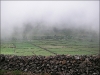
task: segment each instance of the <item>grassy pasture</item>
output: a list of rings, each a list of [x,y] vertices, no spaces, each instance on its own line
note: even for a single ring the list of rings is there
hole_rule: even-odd
[[[15,54],[14,51],[14,49],[8,48],[1,48],[1,54]]]
[[[59,54],[64,54],[79,55],[85,55],[98,54],[99,52],[99,43],[94,41],[94,42],[87,41],[71,40],[55,40],[51,39],[51,40],[46,39],[44,40],[39,40],[23,41],[15,41],[17,42],[10,41],[1,43],[1,54],[7,54],[22,55],[43,55],[47,56],[50,55],[54,55],[54,53]]]

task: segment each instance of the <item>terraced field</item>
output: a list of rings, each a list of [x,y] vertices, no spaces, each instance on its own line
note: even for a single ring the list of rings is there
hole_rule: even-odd
[[[99,42],[84,41],[74,40],[56,40],[50,39],[46,39],[44,40],[39,40],[23,41],[18,41],[14,42],[12,41],[8,41],[1,43],[1,54],[8,54],[25,56],[28,55],[42,55],[46,56],[59,54],[63,54],[67,55],[65,54],[78,55],[85,55],[98,54],[99,52]]]

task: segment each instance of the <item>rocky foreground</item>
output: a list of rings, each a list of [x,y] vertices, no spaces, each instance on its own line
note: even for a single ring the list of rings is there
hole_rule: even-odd
[[[73,56],[69,55],[64,55],[48,56],[49,57],[45,56],[23,56],[7,55],[2,55],[1,53],[0,58],[1,56],[0,63],[0,70],[10,70],[8,71],[18,70],[26,72],[29,72],[34,75],[38,74],[39,75],[45,75],[43,74],[48,75],[100,75],[100,56],[98,55],[90,55],[92,56],[80,55],[81,56],[77,55]]]

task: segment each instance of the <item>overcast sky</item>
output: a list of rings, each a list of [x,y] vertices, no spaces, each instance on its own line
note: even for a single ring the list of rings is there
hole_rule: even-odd
[[[61,27],[64,23],[67,28],[67,24],[68,25],[74,28],[75,27],[84,27],[88,28],[87,27],[94,30],[100,30],[98,29],[99,27],[99,1],[1,1],[1,32],[2,36],[5,34],[9,35],[9,34],[12,30],[14,26],[16,26],[20,27],[24,25],[24,23],[31,23],[29,22],[33,23],[37,21],[40,22],[45,22],[47,26],[52,26],[56,25],[55,26],[59,25]]]

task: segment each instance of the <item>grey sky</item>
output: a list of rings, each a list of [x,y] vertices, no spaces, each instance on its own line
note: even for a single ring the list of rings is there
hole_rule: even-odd
[[[67,26],[68,25],[74,28],[75,27],[84,27],[89,28],[93,30],[97,30],[98,32],[99,28],[99,1],[1,1],[1,32],[2,36],[5,34],[9,35],[12,30],[14,26],[18,26],[19,27],[23,26],[24,23],[32,22],[33,23],[37,21],[42,21],[46,23],[45,25],[47,26],[51,26],[51,27],[55,25],[56,26],[64,27],[62,25],[62,24],[66,24],[65,25],[66,28]]]

